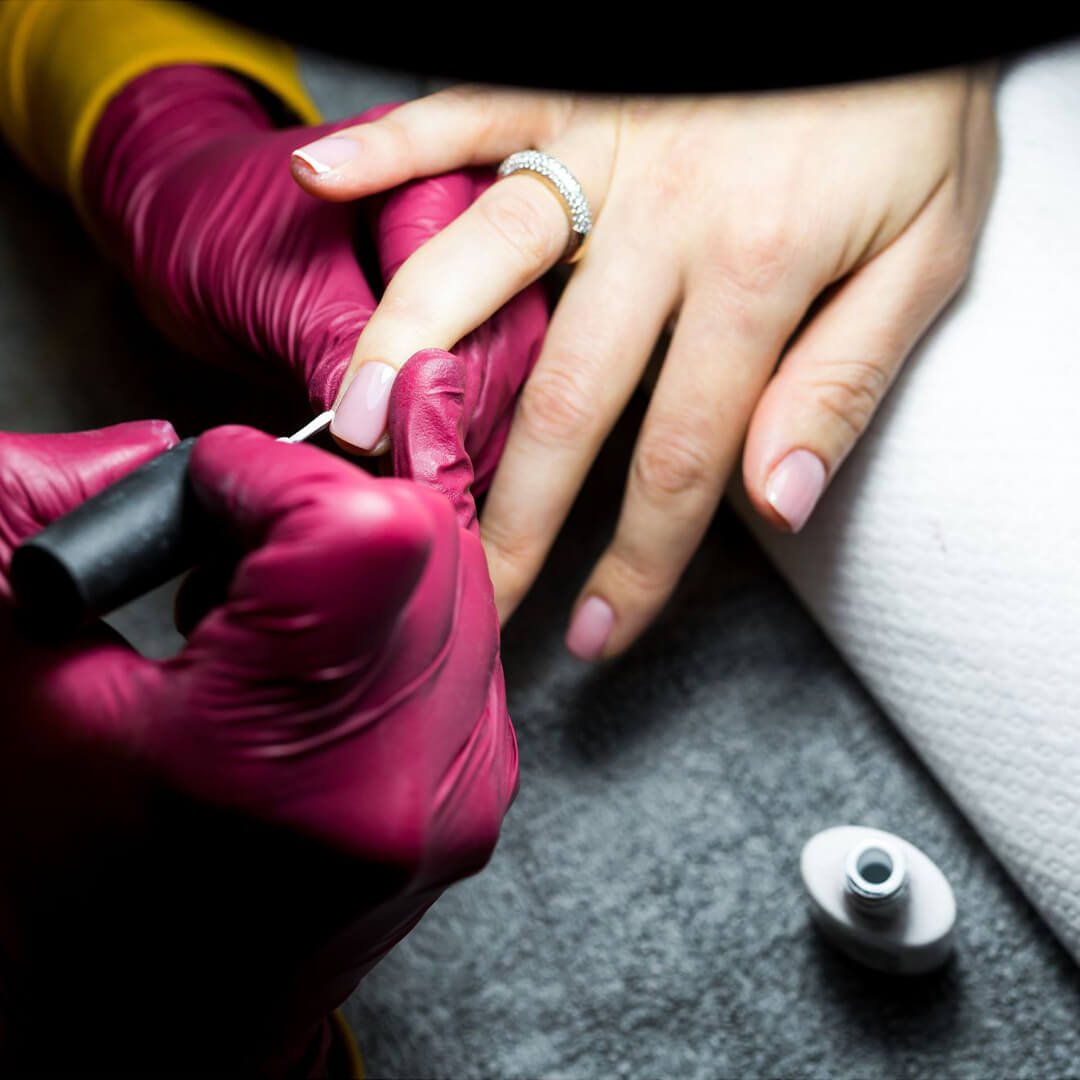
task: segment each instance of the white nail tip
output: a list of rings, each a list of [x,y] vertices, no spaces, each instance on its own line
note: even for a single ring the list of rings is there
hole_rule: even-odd
[[[300,159],[306,163],[317,175],[321,175],[330,171],[330,166],[320,161],[302,149],[297,149],[292,152],[292,156]]]

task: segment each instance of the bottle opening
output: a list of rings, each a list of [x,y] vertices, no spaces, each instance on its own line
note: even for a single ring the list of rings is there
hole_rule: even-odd
[[[876,885],[880,885],[888,879],[893,871],[893,861],[888,853],[879,848],[875,847],[863,852],[857,860],[856,867],[859,874],[866,882]]]
[[[876,917],[891,916],[904,904],[907,894],[907,868],[901,852],[891,845],[879,840],[872,840],[857,845],[849,851],[845,866],[845,890],[849,902],[859,911]]]

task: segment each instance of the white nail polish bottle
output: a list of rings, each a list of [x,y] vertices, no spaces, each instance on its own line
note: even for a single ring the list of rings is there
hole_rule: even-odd
[[[855,960],[876,970],[901,974],[921,974],[944,964],[951,951],[957,904],[951,887],[941,870],[915,846],[889,832],[857,826],[840,826],[820,832],[808,841],[801,855],[801,873],[810,898],[813,918],[827,938]]]

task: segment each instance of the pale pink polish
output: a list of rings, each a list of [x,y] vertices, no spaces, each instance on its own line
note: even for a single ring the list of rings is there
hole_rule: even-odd
[[[388,364],[377,361],[369,361],[360,368],[337,407],[330,431],[343,441],[361,450],[371,450],[376,446],[386,429],[390,396],[396,370]]]
[[[789,453],[773,470],[766,487],[766,499],[788,524],[793,533],[800,531],[807,521],[824,489],[826,478],[826,469],[819,457],[808,450],[800,449]]]
[[[566,635],[566,646],[571,653],[582,660],[589,661],[597,659],[605,647],[615,621],[614,613],[609,604],[598,596],[591,596],[581,606],[573,618]]]
[[[353,141],[345,137],[331,135],[313,142],[292,152],[292,156],[317,175],[322,175],[354,160],[357,155],[357,147]]]

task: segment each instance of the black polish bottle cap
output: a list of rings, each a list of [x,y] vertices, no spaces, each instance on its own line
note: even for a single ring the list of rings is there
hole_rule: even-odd
[[[20,620],[29,627],[52,638],[69,634],[92,618],[110,612],[189,568],[209,550],[213,529],[209,519],[190,487],[187,468],[195,438],[189,438],[139,467],[25,541],[15,550],[9,572]]]

